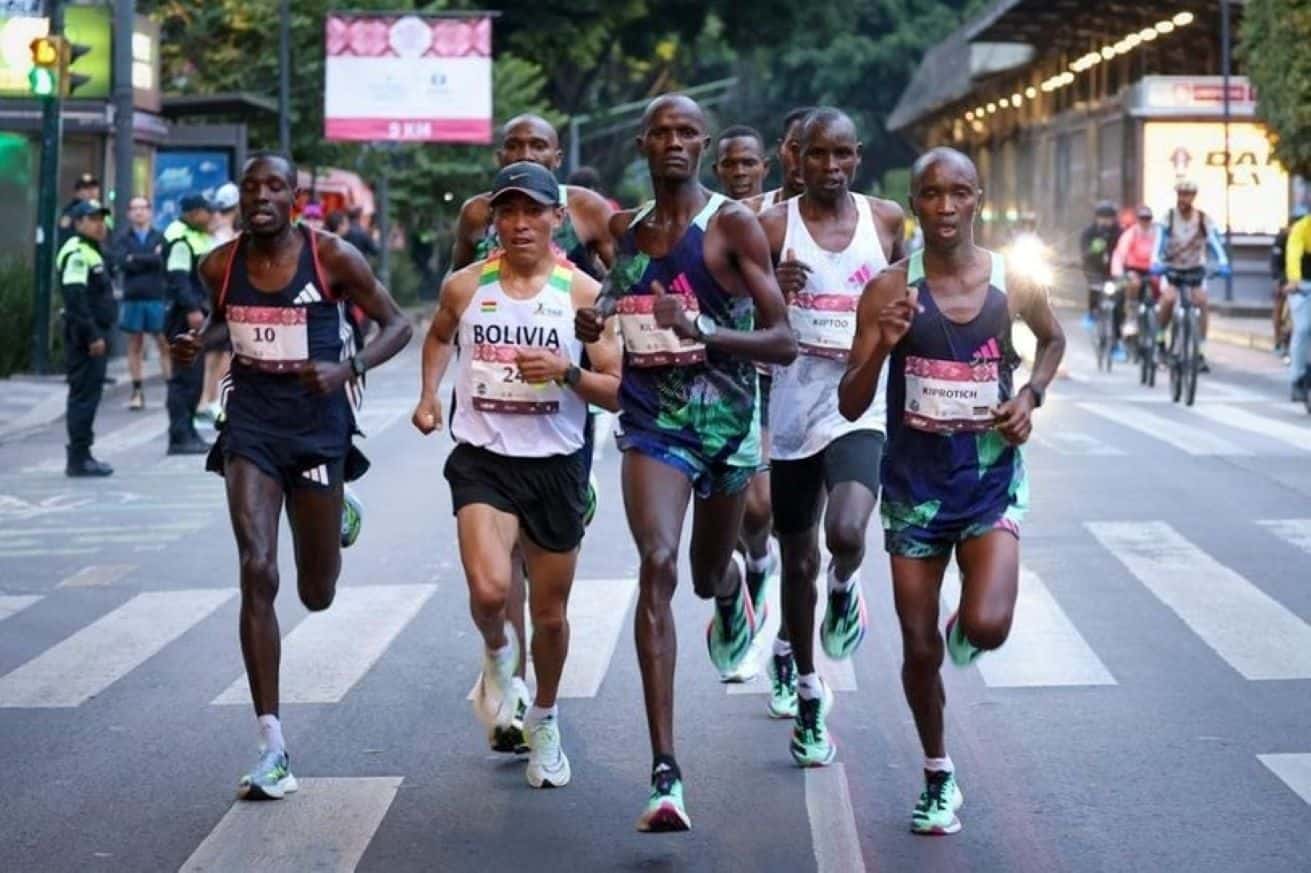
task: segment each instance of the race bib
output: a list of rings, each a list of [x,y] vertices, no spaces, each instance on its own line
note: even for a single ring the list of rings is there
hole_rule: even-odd
[[[225,310],[234,354],[242,363],[260,370],[276,372],[298,369],[308,360],[308,310],[300,307],[230,306]]]
[[[905,368],[905,401],[904,420],[907,425],[918,430],[942,434],[985,431],[993,427],[992,409],[1000,402],[1000,370],[997,362],[977,364],[936,360],[912,356],[907,358]]]
[[[846,359],[854,341],[859,298],[855,295],[839,294],[811,294],[802,292],[795,295],[788,307],[789,321],[797,335],[800,354],[833,359]]]
[[[629,295],[619,299],[616,310],[626,353],[625,363],[636,368],[692,364],[704,362],[706,354],[704,344],[688,339],[680,339],[671,329],[661,328],[657,325],[653,311],[656,295]],[[682,295],[685,311],[690,319],[695,319],[699,313],[699,306],[695,295]]]
[[[475,345],[471,352],[470,372],[472,404],[474,409],[485,412],[508,414],[539,415],[553,414],[559,412],[562,388],[553,382],[531,383],[526,381],[517,364],[518,347],[487,344]]]

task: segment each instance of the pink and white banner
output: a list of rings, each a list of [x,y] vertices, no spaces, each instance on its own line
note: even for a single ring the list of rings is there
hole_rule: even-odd
[[[370,141],[488,143],[492,142],[492,20],[487,17],[459,18],[377,14],[331,14],[326,19],[325,96],[325,138],[329,140]]]

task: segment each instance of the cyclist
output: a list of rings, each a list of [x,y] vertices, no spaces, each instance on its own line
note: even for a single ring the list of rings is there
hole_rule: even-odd
[[[1111,276],[1116,279],[1125,279],[1126,299],[1129,313],[1135,312],[1140,295],[1146,283],[1153,302],[1159,298],[1159,281],[1149,276],[1153,256],[1157,243],[1157,229],[1153,221],[1154,216],[1150,207],[1144,204],[1139,206],[1136,212],[1136,222],[1120,234],[1111,259]],[[1130,318],[1124,332],[1127,337],[1137,333],[1137,321]]]
[[[1309,354],[1311,350],[1311,214],[1299,219],[1290,229],[1285,252],[1286,294],[1293,327],[1289,340],[1291,392],[1293,402],[1306,402],[1311,383],[1311,376],[1308,372]]]
[[[1187,291],[1193,304],[1200,307],[1199,372],[1209,372],[1203,352],[1209,320],[1209,303],[1204,286],[1208,248],[1216,264],[1216,276],[1226,277],[1232,274],[1229,260],[1215,223],[1206,213],[1194,207],[1198,188],[1196,182],[1189,179],[1181,179],[1176,184],[1177,204],[1166,212],[1160,224],[1157,245],[1151,269],[1153,275],[1167,277],[1161,284],[1159,323],[1163,332],[1169,327],[1175,304],[1181,290]]]
[[[1307,206],[1300,204],[1293,208],[1288,225],[1279,231],[1271,248],[1271,273],[1273,281],[1273,294],[1272,323],[1274,342],[1274,353],[1282,358],[1286,364],[1290,361],[1289,347],[1291,336],[1291,316],[1288,305],[1286,254],[1289,236],[1293,228],[1308,212]],[[1311,270],[1303,269],[1302,276],[1311,275]],[[1311,253],[1306,253],[1303,258],[1311,259]]]
[[[1093,223],[1084,229],[1080,238],[1081,262],[1088,290],[1087,309],[1083,322],[1084,329],[1091,330],[1094,326],[1101,289],[1111,274],[1111,255],[1115,248],[1120,231],[1117,222],[1117,208],[1111,201],[1103,200],[1096,204]],[[1117,319],[1117,342],[1119,335]]]

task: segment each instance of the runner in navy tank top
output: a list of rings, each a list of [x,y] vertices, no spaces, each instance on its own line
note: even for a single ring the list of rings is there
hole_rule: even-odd
[[[973,221],[982,196],[975,165],[964,155],[951,149],[936,149],[919,158],[912,172],[911,206],[924,231],[925,249],[889,268],[866,287],[859,306],[856,337],[839,392],[841,413],[853,421],[871,404],[883,365],[888,365],[887,441],[882,468],[884,540],[891,557],[894,597],[903,635],[903,686],[923,744],[926,787],[912,813],[911,830],[927,834],[955,833],[961,826],[956,813],[963,801],[943,736],[942,637],[937,629],[941,581],[953,552],[962,572],[960,608],[946,623],[946,649],[958,667],[1003,644],[1011,626],[1018,589],[1020,519],[1027,505],[1028,484],[1020,447],[1030,436],[1032,411],[1039,407],[1064,353],[1064,337],[1043,289],[1034,279],[1008,271],[1000,256],[973,245]],[[1038,338],[1030,382],[1014,392],[1011,377],[1016,361],[1010,344],[1010,325],[1019,315]]]
[[[360,474],[368,464],[350,446],[355,423],[350,397],[358,397],[365,371],[396,355],[410,339],[411,327],[355,247],[335,237],[292,225],[290,215],[296,192],[296,168],[288,157],[260,152],[247,160],[239,183],[243,235],[213,251],[200,265],[200,276],[211,293],[210,320],[199,330],[179,335],[172,340],[173,359],[186,365],[210,345],[230,338],[236,355],[225,391],[225,423],[207,466],[223,476],[239,556],[241,600],[240,637],[259,726],[261,753],[255,767],[238,782],[241,798],[276,799],[297,789],[279,722],[278,677],[280,634],[273,603],[279,586],[277,554],[279,517],[284,503],[296,546],[297,591],[308,610],[325,610],[333,600],[341,563],[340,550],[358,531],[358,503],[344,508],[344,480]],[[357,304],[381,329],[368,347],[357,353],[345,306]]]

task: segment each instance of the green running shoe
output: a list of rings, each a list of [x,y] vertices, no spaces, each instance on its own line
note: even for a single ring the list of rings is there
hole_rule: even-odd
[[[750,650],[755,633],[755,622],[753,608],[744,577],[743,576],[734,603],[728,611],[716,602],[715,611],[708,625],[706,635],[710,658],[723,679],[729,677],[737,671]],[[735,559],[741,564],[741,558],[735,554]]]
[[[911,829],[915,834],[932,835],[944,835],[957,833],[961,828],[961,823],[956,814],[965,801],[952,772],[933,772],[927,774],[925,790],[921,794],[912,814]]]
[[[264,750],[261,755],[254,769],[240,779],[238,790],[238,798],[249,800],[270,800],[281,799],[287,794],[298,790],[298,782],[289,769],[289,757],[285,750],[273,751]]]
[[[827,609],[820,631],[822,648],[831,659],[840,660],[850,657],[860,645],[866,632],[868,621],[865,602],[861,590],[860,581],[857,575],[848,591],[829,591]]]
[[[768,712],[771,718],[780,719],[795,718],[797,714],[797,680],[795,662],[791,654],[785,656],[771,655],[768,668],[771,689],[768,704]]]
[[[347,486],[343,489],[343,506],[341,526],[341,547],[346,548],[354,544],[358,538],[362,527],[362,519],[363,507],[362,503]]]
[[[684,807],[683,786],[676,770],[662,763],[654,771],[652,777],[652,790],[646,807],[636,823],[637,831],[645,833],[658,833],[677,832],[690,830],[691,823]]]
[[[947,651],[953,663],[959,667],[968,666],[982,654],[982,650],[973,646],[965,637],[959,626],[958,613],[954,613],[947,621],[945,630]]]
[[[817,767],[830,765],[836,757],[836,746],[827,730],[826,719],[833,706],[832,690],[821,679],[821,696],[810,700],[798,694],[796,704],[797,709],[790,749],[795,762],[801,767]]]

